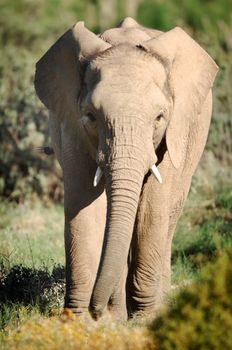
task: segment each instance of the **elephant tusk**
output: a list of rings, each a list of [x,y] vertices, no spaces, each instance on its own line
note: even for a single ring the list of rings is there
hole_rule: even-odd
[[[94,178],[93,185],[95,187],[97,186],[103,174],[103,172],[99,166],[98,167]]]
[[[158,169],[154,163],[151,168],[151,170],[154,175],[157,179],[159,183],[162,183],[162,178]]]

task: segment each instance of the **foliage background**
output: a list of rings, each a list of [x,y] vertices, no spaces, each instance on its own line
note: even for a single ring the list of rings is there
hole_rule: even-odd
[[[232,124],[231,120],[232,108],[232,91],[231,87],[232,67],[231,63],[232,59],[232,2],[228,0],[188,0],[142,0],[84,0],[0,0],[0,145],[0,196],[22,202],[27,198],[35,195],[41,198],[60,201],[63,195],[62,184],[62,177],[59,167],[53,157],[49,157],[40,154],[34,148],[50,144],[47,120],[47,112],[37,98],[34,91],[33,82],[35,63],[61,34],[79,20],[85,20],[87,27],[97,32],[115,25],[125,16],[132,15],[143,25],[157,28],[166,31],[177,25],[181,26],[199,42],[212,56],[220,67],[214,90],[214,113],[205,155],[193,187],[203,186],[208,190],[212,190],[215,185],[221,185],[228,182],[229,167],[232,163]]]

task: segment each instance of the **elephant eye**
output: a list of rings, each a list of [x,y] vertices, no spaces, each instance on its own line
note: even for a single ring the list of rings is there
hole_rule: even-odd
[[[91,122],[95,122],[96,120],[95,116],[91,113],[87,113],[87,116]]]
[[[160,112],[158,116],[156,117],[156,121],[160,121],[163,117],[163,112]]]

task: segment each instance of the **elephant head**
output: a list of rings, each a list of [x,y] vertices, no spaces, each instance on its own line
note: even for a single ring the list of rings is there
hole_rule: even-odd
[[[143,185],[144,178],[152,171],[156,177],[155,181],[162,183],[162,176],[159,172],[157,166],[161,162],[159,148],[163,142],[175,169],[181,169],[186,161],[190,135],[194,130],[194,123],[211,88],[216,74],[217,68],[214,62],[206,52],[181,29],[177,27],[165,33],[148,31],[140,27],[134,22],[128,26],[105,32],[99,37],[85,28],[83,22],[79,22],[56,42],[37,64],[35,85],[38,96],[60,123],[67,122],[84,130],[83,144],[96,162],[96,172],[93,185],[97,186],[103,172],[107,199],[107,215],[102,256],[91,302],[91,313],[96,319],[101,315],[107,303],[127,261],[139,200]]]

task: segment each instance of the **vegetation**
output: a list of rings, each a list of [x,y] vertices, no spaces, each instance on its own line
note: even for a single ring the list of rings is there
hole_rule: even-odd
[[[197,277],[199,270],[207,263],[214,260],[218,253],[223,251],[232,245],[232,216],[231,212],[232,206],[232,189],[226,187],[221,190],[217,190],[209,194],[203,193],[203,189],[201,189],[201,194],[204,198],[203,202],[196,194],[191,193],[183,214],[179,222],[173,243],[172,256],[173,274],[172,278],[174,284],[179,283],[184,280]]]
[[[217,258],[202,271],[197,281],[179,291],[174,295],[169,303],[152,322],[140,320],[133,320],[127,324],[117,323],[108,318],[99,323],[95,323],[90,320],[76,319],[70,310],[64,310],[61,315],[60,309],[51,311],[49,317],[41,315],[36,308],[22,307],[15,309],[9,313],[9,309],[5,308],[5,319],[14,313],[18,316],[6,325],[0,336],[4,349],[63,349],[69,348],[94,349],[155,349],[164,350],[179,349],[183,350],[200,349],[230,349],[232,342],[231,332],[232,316],[232,302],[231,298],[232,286],[232,268],[231,264],[232,252],[231,246],[224,254],[218,254]]]
[[[63,233],[64,219],[63,208],[58,205],[54,206],[36,201],[23,203],[19,205],[9,202],[3,202],[0,207],[0,214],[1,218],[0,225],[0,238],[1,242],[0,251],[0,260],[3,261],[7,271],[15,264],[33,268],[38,268],[44,265],[51,270],[54,263],[64,265],[64,250]]]
[[[232,342],[232,300],[231,296],[232,288],[232,268],[231,264],[232,254],[232,249],[227,253],[220,257],[213,263],[212,263],[202,272],[200,280],[182,290],[172,303],[169,308],[162,312],[161,315],[154,320],[150,328],[154,338],[154,342],[157,349],[167,350],[176,349],[186,350],[201,349],[230,349]]]
[[[35,1],[21,0],[0,0],[0,47],[2,54],[0,58],[0,230],[0,349],[63,349],[67,348],[96,349],[219,349],[229,349],[232,345],[231,319],[232,307],[230,298],[232,286],[231,254],[232,236],[232,197],[231,176],[232,154],[232,92],[231,87],[232,65],[232,42],[231,38],[232,22],[232,3],[227,0],[202,1],[198,0],[133,0],[39,0]],[[97,32],[115,24],[131,13],[140,23],[166,31],[177,25],[181,26],[195,38],[211,55],[220,67],[214,90],[214,111],[208,140],[202,161],[193,179],[190,195],[174,239],[172,261],[174,293],[169,305],[147,328],[147,320],[136,319],[125,325],[106,320],[101,324],[73,320],[73,316],[67,309],[62,316],[61,306],[63,302],[64,286],[63,208],[59,205],[63,201],[62,175],[59,166],[53,156],[48,156],[39,152],[40,147],[50,145],[46,110],[35,95],[33,84],[35,63],[57,38],[76,21],[85,20],[87,27]],[[105,3],[110,4],[110,13],[105,12]]]
[[[108,326],[105,324],[94,324],[91,322],[87,323],[80,319],[75,321],[73,313],[66,309],[60,317],[54,316],[48,319],[35,314],[15,331],[11,332],[7,338],[2,340],[6,350],[20,349],[24,350],[49,349],[53,350],[58,349],[68,349],[99,350],[97,349],[106,350],[110,349],[115,350],[119,349],[136,350],[150,350],[153,348],[152,339],[148,331],[145,327],[141,327],[135,326],[130,328],[113,322],[108,322]]]
[[[116,324],[105,319],[99,327],[88,320],[87,323],[72,320],[73,314],[61,316],[64,293],[64,279],[63,224],[62,209],[58,205],[45,207],[37,203],[30,208],[23,204],[12,207],[11,203],[6,203],[0,207],[3,219],[1,223],[0,239],[3,243],[3,249],[0,255],[0,305],[0,337],[6,349],[35,349],[41,346],[45,348],[61,348],[69,338],[70,347],[81,346],[91,349],[95,338],[95,349],[109,348],[113,344],[124,349],[149,349],[151,339],[145,323],[140,320],[134,320],[128,325]],[[169,312],[183,298],[176,294],[180,287],[191,284],[190,290],[195,289],[199,292],[208,280],[211,284],[219,278],[219,283],[225,283],[221,281],[226,274],[229,288],[232,280],[227,272],[229,259],[223,252],[230,248],[232,239],[231,228],[231,213],[227,210],[232,208],[230,190],[225,190],[206,200],[204,206],[199,207],[199,200],[195,201],[192,195],[178,226],[173,245],[173,278],[174,294],[171,300],[171,304],[163,317],[169,318]],[[152,329],[160,343],[160,336],[159,330],[163,329],[162,338],[166,334],[165,327],[160,327],[158,322]],[[224,265],[210,265],[201,276],[200,270],[203,266],[212,261]],[[37,229],[32,231],[32,220],[35,220]],[[191,304],[185,308],[192,307],[191,298],[184,300]],[[189,315],[189,328],[194,327],[191,323],[192,319]],[[213,299],[207,302],[214,308]],[[182,314],[177,319],[179,324]],[[42,339],[35,334],[43,335]],[[217,262],[218,257],[223,260]]]
[[[104,1],[64,0],[37,1],[17,0],[0,0],[0,48],[4,53],[0,59],[0,140],[1,144],[0,155],[0,196],[22,202],[31,195],[46,199],[60,200],[63,194],[62,185],[62,178],[59,167],[53,157],[48,157],[36,151],[37,147],[45,146],[50,144],[48,132],[47,113],[34,92],[33,82],[35,63],[54,41],[59,36],[76,21],[85,19],[87,27],[98,32],[105,27],[102,19],[104,14]],[[142,24],[164,30],[170,29],[176,25],[180,25],[198,40],[209,52],[216,61],[220,68],[214,92],[215,98],[213,119],[204,162],[208,169],[204,169],[206,175],[214,178],[218,176],[228,177],[228,170],[232,162],[232,124],[230,116],[232,112],[232,93],[230,88],[232,71],[231,64],[232,43],[230,34],[232,26],[231,17],[232,3],[227,0],[209,1],[192,0],[187,2],[182,0],[160,1],[153,0],[135,1],[133,6],[129,5],[132,1],[110,0],[115,16],[108,25],[113,25],[128,13],[129,9],[137,12],[137,18]]]

